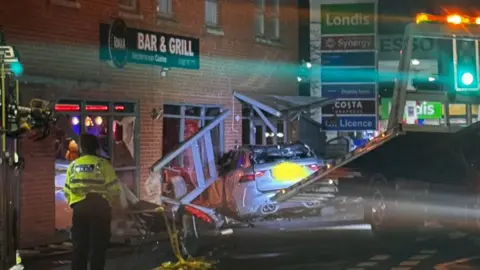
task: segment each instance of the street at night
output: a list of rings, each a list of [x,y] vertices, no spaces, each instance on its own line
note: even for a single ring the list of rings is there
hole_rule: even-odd
[[[373,236],[369,225],[362,223],[353,213],[329,215],[321,218],[314,218],[260,222],[253,228],[235,229],[233,234],[226,237],[209,239],[208,246],[215,248],[206,250],[206,259],[217,260],[216,269],[223,270],[259,269],[266,270],[322,270],[430,270],[434,269],[469,270],[480,269],[480,257],[478,253],[480,246],[480,237],[456,231],[448,231],[432,230],[419,233],[404,233],[384,239],[380,239]],[[128,250],[111,256],[106,269],[144,270],[153,269],[166,260],[173,260],[169,253],[169,246],[165,241],[158,244],[145,246],[140,254],[133,254]],[[25,264],[27,269],[50,270],[65,270],[70,268],[68,256],[55,256]]]
[[[480,270],[480,0],[254,0],[38,0],[16,1],[0,0],[0,259],[0,270],[430,270]]]

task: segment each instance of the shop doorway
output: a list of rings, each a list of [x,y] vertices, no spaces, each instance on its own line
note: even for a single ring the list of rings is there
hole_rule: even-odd
[[[55,189],[55,226],[57,230],[63,230],[71,227],[71,210],[66,202],[63,190],[65,183],[66,171],[71,161],[79,156],[78,142],[80,133],[89,133],[98,137],[101,149],[99,154],[113,163],[118,178],[138,196],[139,188],[139,148],[138,133],[139,129],[137,104],[130,102],[110,102],[67,100],[60,100],[54,110],[67,116],[68,123],[67,130],[57,130],[56,134]]]

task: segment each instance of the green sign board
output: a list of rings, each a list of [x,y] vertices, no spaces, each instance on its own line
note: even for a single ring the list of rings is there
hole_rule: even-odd
[[[443,111],[442,104],[441,102],[423,102],[417,106],[417,119],[441,119]],[[380,117],[382,119],[388,119],[391,106],[391,99],[387,98],[382,98],[381,102]]]
[[[353,3],[351,4],[327,4],[321,5],[321,29],[322,35],[331,34],[375,34],[376,16],[375,17],[376,12],[375,3]]]

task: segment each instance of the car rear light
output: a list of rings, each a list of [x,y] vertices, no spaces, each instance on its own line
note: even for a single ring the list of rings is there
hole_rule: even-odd
[[[196,218],[197,218],[205,222],[210,224],[213,223],[213,220],[209,215],[202,211],[194,207],[187,205],[185,207],[185,211],[186,211]]]
[[[321,166],[317,164],[311,164],[307,166],[310,170],[315,171],[317,171],[321,169]]]
[[[266,171],[257,171],[257,172],[250,174],[248,174],[242,175],[239,181],[239,183],[251,182],[257,180],[255,179],[261,177],[265,175]]]

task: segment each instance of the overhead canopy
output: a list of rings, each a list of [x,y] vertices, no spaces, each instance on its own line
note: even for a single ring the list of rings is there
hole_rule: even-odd
[[[336,101],[334,99],[318,97],[302,96],[292,96],[270,95],[247,93],[235,91],[234,95],[237,99],[250,105],[261,110],[277,117],[281,117],[283,115],[287,115],[293,112],[297,112],[302,110],[319,108],[326,105],[332,104]]]

